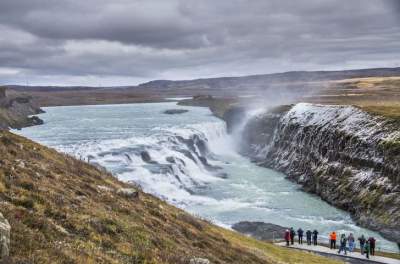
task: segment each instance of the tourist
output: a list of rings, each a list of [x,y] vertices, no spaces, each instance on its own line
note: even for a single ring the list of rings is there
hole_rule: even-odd
[[[346,245],[347,243],[347,239],[345,234],[342,234],[340,240],[340,245],[338,253],[339,255],[343,250],[345,253],[346,256],[347,254],[347,249]]]
[[[303,235],[304,231],[300,228],[297,230],[298,238],[298,242],[299,244],[303,244]]]
[[[352,233],[351,232],[349,236],[348,236],[349,252],[353,252],[355,247],[355,239]]]
[[[316,231],[315,229],[313,232],[313,244],[316,245],[317,245],[318,233],[317,229]]]
[[[364,254],[364,249],[363,251],[365,244],[366,240],[363,234],[362,236],[358,238],[360,244],[360,248],[361,254]]]
[[[291,245],[295,244],[294,243],[294,238],[296,234],[296,233],[293,227],[291,227],[290,231],[290,235]]]
[[[337,236],[335,231],[334,231],[330,233],[330,249],[336,249],[336,242]]]
[[[284,238],[286,242],[286,245],[289,246],[289,242],[291,239],[290,232],[287,228],[285,232]]]
[[[307,245],[311,245],[311,242],[312,234],[311,230],[307,230],[306,234],[307,244]]]
[[[364,247],[364,253],[366,254],[366,258],[369,259],[370,246],[370,242],[368,241],[366,241]]]
[[[369,241],[370,249],[370,255],[374,256],[375,254],[375,247],[376,241],[374,237],[371,237],[367,240]]]

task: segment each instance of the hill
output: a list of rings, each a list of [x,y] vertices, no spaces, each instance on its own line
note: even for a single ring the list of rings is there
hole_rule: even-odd
[[[28,94],[42,106],[109,104],[126,103],[151,102],[157,102],[162,101],[167,97],[203,95],[211,95],[220,97],[241,96],[276,97],[278,94],[281,97],[299,97],[324,91],[328,82],[339,81],[339,80],[372,77],[385,77],[400,76],[400,68],[380,68],[376,69],[369,69],[334,71],[316,71],[312,72],[302,71],[235,77],[226,77],[176,81],[166,80],[157,80],[141,84],[136,86],[116,87],[67,87],[45,86],[19,86],[11,85],[7,86],[12,93],[19,94],[24,93]]]
[[[338,263],[309,253],[293,251],[249,238],[216,226],[204,220],[199,219],[152,196],[143,192],[136,186],[121,182],[104,170],[62,154],[4,130],[0,135],[0,211],[11,225],[10,257],[7,263],[188,263],[195,257],[205,258],[214,263]]]

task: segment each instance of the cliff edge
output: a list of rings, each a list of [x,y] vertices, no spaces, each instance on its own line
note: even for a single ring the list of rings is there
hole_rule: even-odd
[[[371,115],[353,106],[323,105],[300,103],[278,112],[267,112],[252,118],[244,128],[242,151],[260,165],[273,168],[287,174],[288,178],[302,185],[305,190],[316,194],[329,203],[350,212],[356,221],[361,225],[377,231],[387,238],[400,243],[400,176],[400,131],[398,122],[378,115]]]

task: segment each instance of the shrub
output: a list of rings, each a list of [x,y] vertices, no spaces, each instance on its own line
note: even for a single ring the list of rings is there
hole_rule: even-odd
[[[26,198],[22,199],[14,200],[13,203],[17,206],[21,206],[26,208],[27,209],[34,209],[35,205],[34,201],[31,199]]]

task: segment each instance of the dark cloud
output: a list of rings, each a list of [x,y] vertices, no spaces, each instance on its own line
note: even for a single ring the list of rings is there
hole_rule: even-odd
[[[230,0],[213,1],[209,0],[135,0],[87,0],[83,1],[65,0],[2,0],[0,4],[0,82],[24,82],[28,79],[35,83],[76,84],[98,84],[105,81],[118,85],[158,78],[180,79],[213,76],[254,74],[290,70],[306,70],[388,66],[397,66],[400,58],[400,25],[399,17],[400,5],[398,0],[350,0],[345,2],[338,0],[300,0],[296,1]]]

